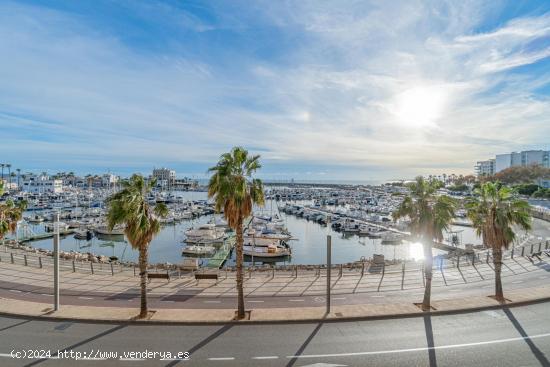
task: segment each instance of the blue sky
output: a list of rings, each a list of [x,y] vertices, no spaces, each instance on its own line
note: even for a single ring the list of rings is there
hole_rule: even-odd
[[[409,0],[377,1],[122,1],[52,1],[0,1],[0,125],[2,129],[1,160],[26,170],[128,173],[137,171],[149,173],[153,166],[173,166],[180,175],[203,176],[221,153],[239,144],[263,156],[262,178],[325,180],[383,180],[426,174],[472,172],[475,161],[515,149],[550,149],[550,1],[431,1]]]

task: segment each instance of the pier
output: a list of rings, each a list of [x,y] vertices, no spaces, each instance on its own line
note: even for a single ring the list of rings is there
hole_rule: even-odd
[[[218,269],[222,267],[225,262],[229,257],[236,242],[236,237],[231,235],[217,251],[213,257],[209,259],[205,267],[208,268],[214,268]]]
[[[20,242],[29,242],[52,238],[54,237],[56,233],[54,232],[47,232],[49,233],[35,234],[26,237],[22,237],[17,240]],[[61,237],[69,235],[74,233],[76,231],[73,229],[69,229],[65,231],[61,231],[59,234]]]

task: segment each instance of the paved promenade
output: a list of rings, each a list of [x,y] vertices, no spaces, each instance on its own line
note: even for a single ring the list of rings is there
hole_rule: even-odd
[[[326,270],[276,271],[249,272],[245,277],[245,290],[247,309],[252,309],[252,320],[273,320],[366,317],[370,316],[414,314],[421,311],[412,303],[421,301],[424,289],[422,264],[407,263],[407,265],[362,267],[340,272],[337,268],[332,270],[332,313],[325,316]],[[111,320],[128,319],[134,316],[139,305],[139,280],[131,271],[111,272],[110,267],[104,265],[104,269],[97,269],[93,275],[64,267],[61,273],[61,310],[56,315],[62,317],[90,318]],[[181,274],[170,280],[154,279],[149,283],[150,308],[156,311],[151,319],[159,321],[177,320],[186,321],[227,321],[233,318],[236,291],[234,273],[219,271],[219,280],[195,280],[193,273]],[[493,291],[494,275],[491,260],[463,258],[462,262],[434,268],[433,291],[433,304],[437,311],[493,306],[498,303],[488,297]],[[0,311],[42,316],[51,311],[52,293],[52,269],[48,266],[38,267],[32,264],[11,263],[10,253],[0,253],[0,295],[2,299]],[[506,297],[512,302],[521,302],[550,296],[550,257],[543,254],[539,257],[516,256],[505,259],[502,274]]]

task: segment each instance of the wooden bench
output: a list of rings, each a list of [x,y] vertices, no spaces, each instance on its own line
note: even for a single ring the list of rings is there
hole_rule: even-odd
[[[147,276],[150,282],[151,279],[165,279],[169,281],[170,279],[170,277],[168,273],[147,273]]]
[[[211,279],[218,280],[218,274],[216,273],[195,273],[195,278],[196,280],[205,279]]]

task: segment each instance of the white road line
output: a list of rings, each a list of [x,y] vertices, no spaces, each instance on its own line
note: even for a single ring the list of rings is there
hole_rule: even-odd
[[[531,336],[511,338],[469,343],[429,347],[413,348],[405,349],[387,350],[363,352],[341,353],[328,354],[306,355],[295,355],[285,357],[290,359],[299,358],[315,358],[338,357],[351,356],[372,355],[391,354],[413,352],[418,352],[430,350],[462,348],[474,346],[496,344],[542,338],[550,337],[550,333],[546,333],[544,334],[539,334]]]
[[[277,359],[280,357],[276,356],[261,356],[257,357],[252,357],[252,359],[261,360],[268,360]]]
[[[161,302],[175,303],[174,302],[176,301],[170,300],[161,300]]]
[[[382,295],[373,295],[370,297],[375,298],[383,298],[386,296]]]
[[[215,361],[222,361],[233,360],[236,358],[232,357],[219,357],[215,358],[208,358],[208,360]]]
[[[78,299],[90,300],[94,299],[91,297],[78,297]]]
[[[262,303],[265,301],[261,300],[249,300],[246,302],[253,303]]]
[[[455,292],[456,291],[462,291],[462,289],[449,289],[449,291]]]
[[[42,296],[46,296],[53,297],[53,295],[51,294],[41,294]]]
[[[333,300],[344,300],[347,298],[345,297],[332,297]]]
[[[20,293],[22,292],[20,290],[10,289],[11,292]]]
[[[205,303],[221,303],[221,301],[202,301]]]
[[[518,284],[524,282],[521,280],[516,281],[512,282],[512,284]]]
[[[292,302],[304,302],[304,299],[290,299],[287,301]]]

